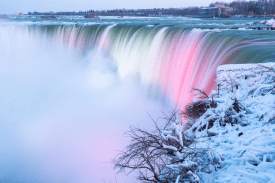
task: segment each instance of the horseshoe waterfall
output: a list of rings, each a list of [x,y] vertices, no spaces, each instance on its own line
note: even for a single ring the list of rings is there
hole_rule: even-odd
[[[162,115],[162,111],[166,112],[175,109],[181,110],[198,96],[189,92],[194,88],[202,89],[208,95],[217,88],[215,83],[217,67],[226,64],[264,63],[275,61],[275,31],[255,30],[255,24],[249,24],[252,20],[211,19],[207,20],[178,17],[146,17],[142,18],[130,17],[119,18],[113,17],[102,17],[106,19],[85,19],[81,17],[60,16],[55,19],[46,19],[24,16],[20,18],[12,17],[8,20],[0,20],[0,84],[1,88],[0,103],[0,182],[109,182],[134,182],[135,173],[128,176],[117,174],[110,161],[117,154],[116,150],[123,149],[129,141],[122,136],[132,125],[151,127],[155,126],[152,120]]]

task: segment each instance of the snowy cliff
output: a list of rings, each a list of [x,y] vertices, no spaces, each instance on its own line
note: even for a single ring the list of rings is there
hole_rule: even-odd
[[[210,107],[200,118],[196,120],[193,126],[184,133],[188,136],[194,135],[199,139],[203,139],[207,141],[207,145],[210,149],[210,154],[216,154],[212,157],[217,157],[218,163],[206,172],[199,173],[204,182],[213,182],[222,183],[226,182],[239,183],[257,182],[261,183],[275,183],[275,68],[274,70],[275,63],[260,64],[262,65],[254,64],[230,65],[224,65],[217,68],[217,91],[212,91],[210,98],[216,103],[215,107]]]
[[[167,123],[160,125],[154,120],[155,126],[154,131],[148,131],[138,127],[131,127],[127,134],[131,138],[131,142],[122,153],[117,156],[114,161],[115,168],[119,168],[121,173],[127,168],[132,171],[137,170],[139,171],[138,179],[144,182],[173,183],[249,183],[275,183],[275,68],[275,63],[268,63],[260,65],[255,64],[235,65],[224,65],[217,68],[217,90],[212,92],[209,96],[204,91],[197,89],[193,90],[202,95],[204,99],[190,103],[182,113],[187,118],[187,122],[184,126],[177,116],[178,112],[174,111],[169,115],[165,115],[163,119]]]

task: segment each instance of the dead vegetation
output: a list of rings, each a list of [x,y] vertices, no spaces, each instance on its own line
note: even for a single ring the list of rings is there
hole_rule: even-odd
[[[177,182],[178,183],[188,181],[193,183],[200,182],[200,178],[197,172],[200,171],[206,171],[211,163],[208,158],[209,149],[192,146],[198,141],[193,138],[188,138],[184,135],[183,126],[180,121],[177,120],[178,111],[174,111],[164,117],[165,124],[161,126],[157,121],[153,121],[155,124],[155,129],[152,131],[145,130],[139,127],[131,127],[130,131],[126,132],[126,136],[130,138],[131,142],[113,161],[114,166],[122,171],[128,170],[128,174],[135,170],[139,173],[137,179],[142,182],[165,183]]]

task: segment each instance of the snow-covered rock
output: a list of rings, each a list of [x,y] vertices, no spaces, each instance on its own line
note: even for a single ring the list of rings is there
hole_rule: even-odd
[[[275,19],[271,19],[271,20],[266,21],[266,25],[269,26],[275,26]]]
[[[217,91],[213,91],[213,100],[217,103],[217,107],[208,109],[194,124],[189,130],[185,131],[185,136],[195,136],[202,141],[208,141],[203,145],[211,149],[210,153],[212,158],[221,165],[216,167],[211,171],[207,172],[203,171],[199,173],[204,182],[227,183],[246,183],[250,182],[267,183],[275,183],[275,68],[275,63],[266,63],[264,64],[246,64],[224,65],[217,68]]]

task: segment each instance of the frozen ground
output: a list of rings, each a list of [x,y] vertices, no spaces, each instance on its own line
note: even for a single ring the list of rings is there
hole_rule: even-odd
[[[218,67],[217,72],[217,91],[212,91],[213,100],[217,103],[216,108],[210,108],[203,114],[185,134],[191,133],[195,134],[197,138],[206,140],[211,152],[209,155],[217,159],[218,163],[207,171],[199,174],[205,182],[226,183],[224,182],[239,183],[268,183],[275,183],[275,72],[273,68],[275,63],[267,63],[260,65],[253,64],[237,65],[226,65]],[[212,127],[209,127],[210,123]]]

